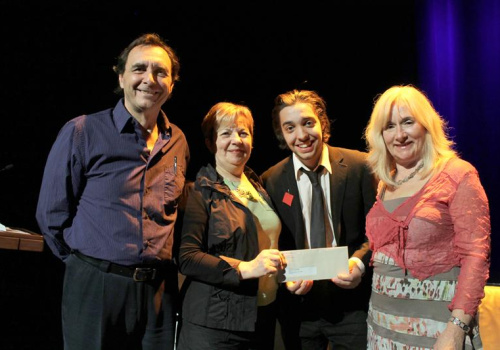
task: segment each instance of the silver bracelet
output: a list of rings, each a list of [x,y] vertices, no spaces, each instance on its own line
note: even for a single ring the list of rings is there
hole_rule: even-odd
[[[469,333],[469,332],[471,328],[466,324],[459,319],[460,318],[455,317],[451,316],[448,321],[451,322],[455,325],[456,325],[462,329],[465,333]]]

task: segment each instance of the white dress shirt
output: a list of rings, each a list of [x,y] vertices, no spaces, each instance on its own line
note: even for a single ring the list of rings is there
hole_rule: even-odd
[[[306,232],[306,246],[310,248],[310,229],[312,201],[312,185],[309,178],[301,169],[302,167],[308,170],[314,171],[316,169],[311,169],[304,165],[297,156],[293,152],[293,157],[294,173],[296,178],[302,211]],[[333,228],[333,223],[331,203],[330,176],[332,173],[332,168],[329,159],[329,155],[327,146],[323,145],[322,155],[318,166],[322,164],[323,168],[319,177],[319,181],[323,190],[326,213],[328,213],[328,221],[329,225],[325,226],[327,230],[331,230],[333,239],[331,246],[336,248],[337,244]],[[352,257],[348,260],[354,260],[363,274],[365,271],[365,267],[363,263],[359,258]]]

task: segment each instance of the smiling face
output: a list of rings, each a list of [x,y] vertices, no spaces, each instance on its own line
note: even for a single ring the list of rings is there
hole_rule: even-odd
[[[291,106],[286,107],[281,110],[279,115],[282,132],[287,145],[290,149],[301,161],[304,164],[312,170],[317,166],[320,159],[323,148],[322,129],[320,121],[310,105],[306,103],[298,103]]]
[[[129,53],[123,74],[119,74],[119,83],[124,92],[124,96],[125,106],[129,112],[135,116],[138,114],[147,114],[150,110],[156,116],[163,104],[168,98],[173,88],[173,82],[171,74],[171,61],[166,51],[157,46],[136,46]]]
[[[215,150],[215,159],[217,168],[221,168],[230,173],[236,176],[240,176],[250,156],[252,147],[252,135],[250,131],[250,125],[245,117],[239,116],[233,121],[222,121],[217,130],[216,129]]]
[[[386,147],[389,152],[393,157],[398,165],[408,168],[414,167],[418,163],[422,157],[425,143],[425,139],[427,131],[412,115],[406,106],[398,106],[396,103],[392,108],[390,118],[382,133]]]

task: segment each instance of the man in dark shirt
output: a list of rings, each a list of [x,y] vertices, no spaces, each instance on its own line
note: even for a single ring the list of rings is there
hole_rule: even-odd
[[[119,90],[123,95],[114,108],[72,119],[62,127],[48,157],[43,177],[36,215],[38,223],[48,245],[55,255],[65,262],[65,271],[62,302],[62,317],[64,344],[65,350],[86,349],[174,349],[176,301],[178,289],[176,269],[172,259],[172,251],[178,201],[184,185],[187,165],[189,161],[189,150],[184,133],[169,120],[161,108],[170,96],[175,83],[179,78],[179,60],[174,51],[155,33],[141,35],[123,50],[114,69],[119,79]]]

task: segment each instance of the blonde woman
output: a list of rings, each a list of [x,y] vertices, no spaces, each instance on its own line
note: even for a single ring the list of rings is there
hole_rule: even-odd
[[[374,268],[368,320],[368,349],[471,349],[479,343],[475,319],[478,307],[484,295],[483,289],[489,276],[490,254],[490,223],[488,199],[481,184],[477,170],[468,162],[460,158],[453,149],[453,144],[446,134],[446,124],[423,92],[413,86],[392,86],[377,98],[365,133],[369,154],[368,159],[374,173],[380,180],[376,202],[367,217],[367,233],[373,253],[371,262]]]

